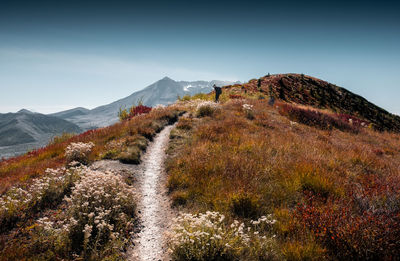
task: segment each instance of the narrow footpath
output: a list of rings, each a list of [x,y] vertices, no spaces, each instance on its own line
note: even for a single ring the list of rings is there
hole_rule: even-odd
[[[138,194],[137,211],[140,222],[140,231],[133,240],[133,246],[127,252],[127,260],[138,261],[169,260],[165,239],[165,233],[171,225],[171,221],[176,216],[171,208],[170,200],[167,194],[166,183],[166,175],[164,167],[165,153],[169,140],[169,135],[173,126],[167,126],[158,134],[154,138],[147,148],[146,152],[142,156],[142,161],[140,165],[131,165],[123,164],[117,161],[106,160],[98,161],[93,164],[93,169],[110,170],[118,172],[123,175],[132,177],[136,191]]]

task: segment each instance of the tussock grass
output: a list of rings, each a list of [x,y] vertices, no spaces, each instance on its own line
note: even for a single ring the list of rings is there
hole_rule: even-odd
[[[399,134],[372,131],[363,124],[350,125],[347,117],[333,117],[334,113],[314,110],[305,106],[283,105],[296,113],[284,111],[279,107],[270,107],[266,99],[248,99],[251,93],[242,94],[246,99],[233,99],[224,103],[210,116],[191,120],[192,127],[184,130],[183,141],[174,144],[167,165],[169,190],[176,205],[182,206],[195,213],[210,210],[225,214],[229,220],[236,218],[246,220],[273,212],[277,221],[275,227],[283,258],[290,260],[311,259],[373,259],[378,257],[389,260],[398,257],[400,247],[398,239],[400,223],[400,165],[400,138]],[[243,108],[243,104],[250,104],[252,118]],[[231,95],[240,95],[233,87]],[[229,99],[229,92],[225,90],[223,94]]]

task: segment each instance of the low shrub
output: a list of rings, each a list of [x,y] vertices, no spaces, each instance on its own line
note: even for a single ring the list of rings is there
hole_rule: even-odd
[[[271,234],[271,225],[276,222],[270,217],[263,217],[258,220],[251,222],[249,226],[235,220],[230,224],[226,224],[224,215],[217,212],[205,212],[207,213],[194,215],[190,214],[182,214],[176,219],[171,232],[168,236],[168,243],[173,260],[181,261],[232,260],[277,260],[279,256],[276,250],[274,235]]]
[[[185,117],[182,117],[178,122],[176,125],[176,128],[179,129],[186,130],[190,130],[193,126],[193,120],[189,118]]]
[[[145,106],[141,104],[139,104],[139,105],[131,107],[129,113],[129,118],[135,117],[135,116],[148,113],[153,109],[151,107]]]
[[[252,120],[256,117],[254,117],[253,105],[247,104],[243,104],[242,106],[243,110],[245,113],[247,119]]]
[[[257,198],[249,194],[243,193],[238,193],[240,194],[233,195],[230,200],[231,200],[230,206],[233,214],[239,217],[246,218],[255,218],[259,215],[260,211],[260,206],[259,202]]]
[[[100,260],[112,253],[116,247],[117,251],[122,246],[127,244],[134,225],[135,211],[136,205],[133,203],[135,199],[133,188],[127,185],[120,175],[110,172],[105,172],[95,171],[87,169],[81,180],[76,185],[73,189],[70,197],[65,197],[66,205],[66,216],[59,220],[50,220],[47,216],[38,220],[39,227],[37,233],[46,233],[53,236],[54,242],[68,242],[65,249],[59,249],[59,255],[70,256],[77,255],[86,260]],[[55,249],[54,244],[51,248]],[[68,252],[70,249],[72,253]]]
[[[126,150],[120,153],[117,158],[119,159],[121,163],[128,164],[140,164],[141,160],[140,161],[141,154],[141,150],[139,147],[135,146],[131,146],[127,148],[126,149]]]
[[[94,148],[94,143],[90,142],[88,143],[78,142],[76,143],[71,143],[65,150],[65,155],[67,163],[68,164],[74,161],[84,164],[88,164],[89,162],[89,155],[92,150],[93,146]]]
[[[138,115],[145,114],[149,113],[152,109],[153,108],[143,105],[141,101],[139,101],[137,106],[135,105],[133,105],[130,109],[129,107],[129,112],[126,108],[124,109],[120,108],[118,114],[120,121],[124,121],[132,118]]]
[[[172,206],[182,206],[186,205],[187,201],[188,201],[189,195],[187,192],[181,191],[175,191],[171,196],[172,202]]]
[[[63,199],[64,195],[68,194],[75,181],[78,180],[85,168],[83,167],[67,169],[63,168],[57,169],[47,169],[44,177],[33,180],[32,185],[26,188],[15,187],[9,190],[7,193],[0,197],[0,232],[8,231],[13,228],[18,221],[23,221],[31,218],[34,214],[47,208],[57,206]]]
[[[333,187],[333,186],[330,181],[319,174],[317,173],[311,172],[308,172],[300,174],[300,179],[301,187],[302,191],[311,193],[315,196],[321,198],[325,200],[330,196],[335,196],[336,192]]]
[[[202,102],[197,105],[196,112],[197,117],[201,117],[212,116],[216,110],[217,106],[216,103],[208,101],[206,102]]]

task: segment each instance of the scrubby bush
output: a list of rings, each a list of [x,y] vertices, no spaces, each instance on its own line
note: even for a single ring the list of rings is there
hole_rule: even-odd
[[[129,117],[129,113],[127,109],[126,108],[122,109],[122,107],[119,108],[118,117],[120,121],[122,121],[127,120]]]
[[[175,206],[181,206],[186,205],[189,196],[187,192],[181,191],[176,191],[171,195],[172,201],[172,205]]]
[[[127,243],[133,229],[135,214],[134,192],[132,187],[128,186],[120,175],[110,172],[103,172],[87,169],[82,178],[72,190],[71,196],[65,198],[66,204],[66,216],[61,220],[51,220],[45,217],[37,221],[40,225],[39,229],[43,229],[48,235],[55,235],[55,241],[59,241],[68,242],[67,250],[69,249],[86,260],[99,260],[105,257],[116,248]]]
[[[247,119],[252,120],[256,117],[254,117],[253,105],[247,104],[243,104],[242,106],[243,110],[245,113]]]
[[[33,214],[46,208],[55,206],[60,203],[65,194],[67,194],[74,183],[80,177],[84,167],[79,167],[66,170],[65,168],[55,169],[47,169],[44,177],[33,180],[31,185],[26,188],[17,187],[10,189],[7,193],[0,197],[0,232],[6,231],[12,228],[19,221],[30,218]]]
[[[134,117],[138,115],[149,113],[152,109],[151,107],[145,106],[141,104],[137,105],[139,106],[132,106],[130,109],[128,118],[130,118]]]
[[[130,146],[132,147],[129,147],[118,155],[118,159],[123,163],[128,164],[140,164],[140,161],[141,151],[138,147],[134,146]]]
[[[87,164],[89,161],[89,155],[92,150],[93,147],[95,146],[93,142],[84,143],[82,142],[78,142],[76,143],[71,143],[65,150],[65,155],[67,163],[68,164],[74,161],[84,164]]]
[[[209,101],[202,102],[197,104],[196,113],[197,117],[201,117],[212,116],[216,110],[217,108],[217,104],[213,102]]]
[[[179,129],[185,130],[189,130],[193,127],[193,123],[192,119],[186,117],[182,117],[178,122],[176,125],[176,128]]]
[[[118,116],[121,122],[132,118],[139,115],[149,113],[152,109],[152,107],[145,106],[141,100],[140,102],[139,100],[138,105],[134,105],[127,110],[126,108],[122,109],[122,107],[119,109]]]
[[[271,216],[262,218],[251,222],[249,226],[235,220],[232,224],[226,224],[224,215],[217,212],[205,212],[207,213],[194,215],[190,214],[182,214],[176,219],[168,238],[170,251],[173,259],[178,261],[183,260],[188,261],[239,260],[273,260],[278,258],[278,254],[275,249],[275,244],[274,235],[270,234],[271,226],[275,221]]]
[[[233,195],[231,198],[231,205],[230,203],[231,210],[233,214],[239,217],[246,218],[255,218],[259,215],[260,211],[260,205],[257,198],[249,194],[243,193],[238,193],[240,194]]]

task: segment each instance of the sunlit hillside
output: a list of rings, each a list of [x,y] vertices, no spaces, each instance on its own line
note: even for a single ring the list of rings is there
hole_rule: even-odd
[[[398,118],[357,96],[347,92],[346,97],[354,97],[351,103],[336,103],[336,99],[318,100],[319,95],[305,94],[306,82],[313,82],[314,88],[323,81],[308,76],[276,75],[253,80],[246,84],[223,87],[219,103],[214,102],[214,93],[180,97],[176,104],[166,107],[151,108],[141,105],[135,106],[129,111],[119,111],[120,122],[112,126],[87,132],[78,136],[66,135],[54,139],[48,146],[25,155],[0,162],[0,260],[132,260],[132,238],[140,237],[144,215],[138,208],[143,205],[141,191],[140,171],[129,173],[117,169],[106,171],[94,166],[100,161],[111,166],[130,166],[140,164],[148,146],[163,128],[176,122],[171,132],[165,162],[166,180],[160,179],[161,185],[168,192],[161,195],[166,201],[159,201],[176,217],[170,226],[164,226],[166,254],[174,260],[396,260],[400,254],[400,135],[397,128]],[[307,77],[302,88],[285,82],[285,91],[281,91],[267,78],[286,77],[295,81]],[[334,96],[336,91],[346,92],[328,85],[324,88]],[[166,219],[166,213],[157,212],[161,219]],[[371,118],[361,112],[374,111]]]

